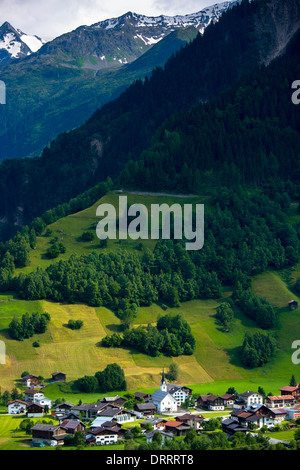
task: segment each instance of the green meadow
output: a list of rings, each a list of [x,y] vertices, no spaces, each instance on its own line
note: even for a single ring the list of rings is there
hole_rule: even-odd
[[[57,303],[46,301],[24,301],[9,293],[0,295],[0,339],[6,343],[6,364],[0,366],[0,385],[2,390],[11,389],[17,384],[23,371],[50,379],[51,373],[58,370],[66,373],[68,383],[84,375],[92,375],[105,368],[107,364],[116,362],[124,369],[129,390],[138,390],[152,391],[159,385],[162,368],[166,369],[173,361],[179,365],[178,383],[191,385],[195,393],[225,393],[230,385],[241,392],[262,386],[267,393],[277,394],[280,387],[288,384],[292,374],[299,380],[300,367],[292,363],[292,342],[300,338],[300,311],[289,311],[287,304],[291,299],[300,300],[292,291],[293,281],[300,271],[300,264],[291,269],[275,272],[267,272],[252,279],[252,288],[255,293],[268,299],[276,309],[277,317],[275,328],[269,332],[277,337],[279,348],[273,360],[261,368],[245,369],[239,359],[239,352],[245,333],[258,331],[257,326],[236,307],[232,329],[225,333],[215,319],[216,307],[232,293],[225,291],[221,300],[196,300],[184,303],[179,308],[163,310],[158,304],[140,308],[134,326],[155,323],[160,315],[182,312],[191,327],[197,343],[194,355],[174,358],[159,357],[153,358],[132,349],[108,349],[100,346],[101,339],[108,334],[120,331],[120,322],[113,312],[103,307],[95,308],[84,305]],[[36,249],[31,253],[31,264],[21,271],[29,272],[39,266],[44,268],[61,259],[66,259],[72,254],[86,254],[94,250],[103,250],[95,234],[96,210],[100,202],[118,204],[118,193],[111,192],[87,210],[64,218],[49,226],[52,231],[51,237],[38,237]],[[47,332],[21,342],[10,340],[8,333],[8,326],[13,317],[34,311],[50,313],[51,319]],[[128,204],[141,203],[149,207],[155,203],[204,203],[209,209],[209,201],[202,197],[181,198],[168,196],[152,196],[128,194]],[[46,394],[51,398],[63,397],[76,404],[80,398],[90,402],[99,398],[99,394],[77,394],[67,385],[50,385],[46,389]],[[56,236],[66,245],[66,252],[55,260],[46,259],[45,254],[52,236]],[[137,248],[138,242],[129,240],[122,244],[117,241],[110,240],[105,250],[131,250],[143,254]],[[70,319],[84,321],[83,329],[75,331],[68,329],[66,325]],[[81,239],[82,233],[91,230],[95,236],[94,241],[86,242]],[[154,250],[155,241],[143,240],[142,244]],[[40,348],[33,348],[32,344],[37,339],[40,343]],[[290,217],[298,217],[293,212]]]

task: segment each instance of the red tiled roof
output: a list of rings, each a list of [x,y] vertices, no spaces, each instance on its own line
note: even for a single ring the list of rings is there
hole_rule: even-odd
[[[167,421],[165,424],[165,426],[173,427],[177,427],[183,424],[185,424],[179,421]]]
[[[9,405],[15,403],[19,403],[27,406],[27,403],[18,399],[11,401],[6,404]]]
[[[294,397],[291,395],[285,395],[281,396],[269,396],[266,398],[272,401],[278,400],[282,400],[293,399],[294,401]]]
[[[297,390],[298,387],[296,386],[285,386],[281,388],[278,390],[283,391],[287,391],[291,392]]]

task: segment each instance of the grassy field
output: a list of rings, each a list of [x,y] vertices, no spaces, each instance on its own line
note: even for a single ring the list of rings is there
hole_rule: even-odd
[[[230,385],[241,392],[262,386],[266,392],[278,393],[278,388],[288,384],[292,373],[299,380],[298,367],[291,362],[292,342],[300,338],[299,311],[289,311],[287,304],[292,298],[300,300],[292,290],[294,281],[300,272],[300,264],[291,269],[276,272],[268,272],[253,278],[252,288],[255,293],[267,298],[276,309],[277,319],[275,328],[270,332],[278,338],[279,349],[272,361],[263,367],[250,370],[243,367],[239,359],[239,350],[246,331],[253,332],[258,330],[255,324],[236,308],[232,330],[225,334],[215,320],[216,308],[231,292],[225,292],[221,300],[196,300],[182,304],[180,308],[164,310],[158,305],[140,309],[134,325],[154,323],[161,314],[182,312],[191,326],[197,345],[194,355],[175,358],[158,357],[152,358],[132,349],[107,349],[100,347],[100,341],[105,335],[120,331],[120,322],[112,312],[105,308],[43,301],[21,301],[11,294],[0,295],[0,339],[6,343],[6,365],[0,365],[0,389],[11,389],[24,370],[49,380],[52,372],[58,370],[67,374],[67,382],[85,375],[92,375],[105,368],[107,364],[116,362],[124,369],[129,390],[153,391],[158,385],[162,368],[167,369],[172,362],[176,362],[181,370],[177,382],[191,385],[195,393],[225,393]],[[86,254],[95,249],[100,250],[97,237],[91,242],[82,241],[81,236],[84,231],[95,231],[96,211],[100,200],[95,205],[86,210],[60,220],[50,226],[54,236],[62,240],[68,250],[59,259],[67,259],[72,253]],[[50,313],[51,322],[46,333],[21,342],[11,340],[7,331],[11,318],[34,311]],[[22,270],[27,273],[39,266],[45,267],[58,260],[49,260],[45,256],[51,237],[40,236],[37,241],[36,249],[32,250],[31,265]],[[128,204],[139,202],[148,206],[154,203],[180,203],[203,202],[205,198],[174,198],[167,196],[139,196],[128,194]],[[64,397],[75,404],[80,398],[90,402],[98,398],[100,394],[76,395],[66,386],[49,385],[45,393],[51,398]],[[122,245],[115,241],[110,241],[106,250],[124,249],[142,253],[136,250],[137,242],[129,241]],[[65,327],[70,319],[81,319],[85,323],[81,330],[73,331]],[[101,203],[118,203],[118,194],[110,193],[102,199]],[[155,245],[155,241],[142,242],[152,250]],[[32,343],[38,339],[41,348],[33,348]],[[299,217],[292,212],[291,217]]]

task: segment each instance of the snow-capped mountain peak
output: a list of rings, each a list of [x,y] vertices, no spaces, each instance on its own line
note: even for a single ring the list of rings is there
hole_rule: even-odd
[[[36,36],[31,36],[26,34],[20,30],[13,27],[9,22],[4,22],[0,28],[0,62],[6,62],[15,59],[23,58],[40,49],[45,42],[40,38]]]

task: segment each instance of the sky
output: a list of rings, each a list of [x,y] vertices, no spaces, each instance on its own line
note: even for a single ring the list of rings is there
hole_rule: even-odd
[[[110,18],[120,16],[129,11],[150,16],[185,14],[192,13],[199,11],[206,7],[216,3],[221,3],[225,0],[107,0],[0,0],[0,25],[6,21],[10,22],[15,28],[20,29],[25,33],[31,35],[37,35],[45,40],[49,40],[62,34],[73,30],[82,25],[89,25]]]

